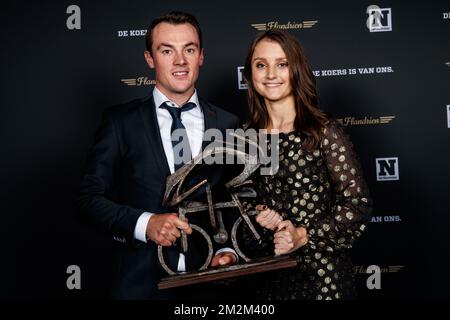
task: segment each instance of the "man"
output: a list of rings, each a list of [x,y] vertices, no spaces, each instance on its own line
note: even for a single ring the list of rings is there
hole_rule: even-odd
[[[192,15],[180,12],[172,12],[153,20],[147,32],[145,58],[150,68],[155,69],[156,85],[151,96],[142,100],[137,100],[106,110],[88,159],[87,169],[81,184],[78,202],[82,218],[104,230],[113,237],[118,261],[112,296],[118,299],[156,299],[173,297],[171,290],[157,290],[157,284],[161,278],[167,275],[160,266],[157,254],[157,245],[165,246],[172,257],[176,257],[171,268],[180,271],[189,270],[197,257],[179,254],[173,245],[183,229],[189,235],[193,231],[186,221],[180,220],[171,208],[163,208],[162,201],[166,179],[180,164],[180,158],[174,153],[175,145],[171,135],[175,127],[187,135],[187,150],[193,158],[206,146],[203,140],[203,131],[213,128],[222,130],[239,127],[239,118],[200,99],[195,89],[195,84],[204,59],[201,31],[197,21]],[[231,249],[216,252],[210,266],[225,265],[236,263],[237,257]]]

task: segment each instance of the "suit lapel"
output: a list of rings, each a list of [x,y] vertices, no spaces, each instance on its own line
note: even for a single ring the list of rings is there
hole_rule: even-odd
[[[212,128],[216,129],[217,128],[217,117],[216,112],[212,110],[212,109],[208,103],[202,99],[199,98],[199,102],[203,112],[204,120],[205,131]],[[207,141],[203,140],[202,145],[202,151],[204,150],[207,145],[211,141]]]
[[[170,171],[162,142],[159,125],[157,120],[155,103],[154,102],[153,95],[149,95],[151,96],[144,100],[140,108],[142,118],[147,138],[149,142],[150,147],[153,151],[155,155],[156,162],[161,171],[164,172],[164,176],[170,175]]]

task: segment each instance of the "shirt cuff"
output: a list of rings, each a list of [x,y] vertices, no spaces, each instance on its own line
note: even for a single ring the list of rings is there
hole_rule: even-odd
[[[186,271],[185,262],[185,256],[182,252],[181,254],[180,252],[179,257],[177,268],[177,271],[180,272],[184,272]]]
[[[153,214],[148,212],[143,212],[139,217],[136,224],[134,232],[134,238],[141,241],[145,243],[147,243],[147,239],[146,234],[147,226],[150,219]]]
[[[240,261],[239,260],[239,257],[234,249],[227,247],[223,248],[222,248],[216,251],[215,255],[217,255],[224,252],[230,252],[234,254],[236,258],[236,262]]]

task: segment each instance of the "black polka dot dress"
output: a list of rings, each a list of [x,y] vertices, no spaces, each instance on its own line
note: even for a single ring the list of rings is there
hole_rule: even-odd
[[[284,219],[289,219],[297,227],[302,226],[306,228],[309,240],[307,244],[293,253],[299,263],[296,268],[287,269],[264,273],[264,277],[258,277],[257,294],[259,298],[280,300],[287,299],[311,299],[315,300],[350,299],[355,297],[350,251],[356,239],[362,235],[369,220],[371,209],[371,200],[356,156],[350,141],[337,121],[332,120],[323,131],[320,147],[314,150],[307,150],[302,147],[302,136],[300,132],[280,133],[279,138],[279,169],[274,175],[257,175],[253,178],[259,199],[246,204],[249,211],[258,203],[265,204],[282,215]],[[251,235],[246,236],[247,245],[257,249],[266,248],[266,254],[273,254],[273,231],[261,229],[265,243],[252,244]]]

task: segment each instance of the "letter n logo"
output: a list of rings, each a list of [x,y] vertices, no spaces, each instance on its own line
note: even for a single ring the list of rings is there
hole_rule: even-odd
[[[392,157],[390,158],[376,158],[376,169],[377,181],[386,181],[399,180],[399,176],[398,159],[397,157]]]

